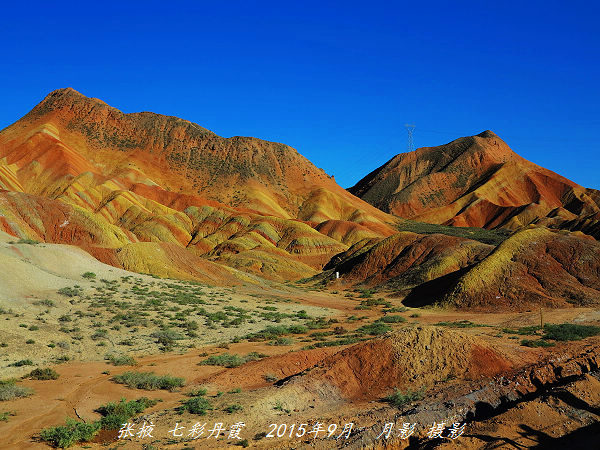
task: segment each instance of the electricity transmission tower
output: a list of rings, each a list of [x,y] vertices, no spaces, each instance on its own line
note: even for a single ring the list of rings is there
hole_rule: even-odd
[[[414,145],[413,135],[415,127],[415,125],[413,124],[405,124],[405,128],[406,128],[408,133],[407,150],[409,152],[411,152],[415,150]]]

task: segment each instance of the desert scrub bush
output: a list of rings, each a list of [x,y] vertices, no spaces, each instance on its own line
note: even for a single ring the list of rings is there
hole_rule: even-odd
[[[8,365],[11,367],[19,367],[28,365],[30,366],[34,365],[33,361],[29,359],[25,359],[23,360],[19,360]]]
[[[191,391],[185,394],[187,396],[192,397],[201,396],[205,396],[207,393],[208,392],[206,388],[199,388],[199,389]]]
[[[245,356],[238,355],[225,353],[220,355],[215,355],[211,356],[204,360],[199,363],[199,365],[212,365],[221,366],[229,368],[238,367],[248,362],[258,360],[266,356],[266,355],[255,352],[251,352]]]
[[[0,414],[0,422],[7,422],[10,416],[16,416],[16,412],[3,412],[1,413]]]
[[[15,379],[7,379],[5,380],[0,380],[0,401],[5,401],[12,400],[18,398],[22,398],[27,397],[33,394],[33,390],[29,388],[17,385]]]
[[[362,326],[355,331],[358,333],[363,334],[374,335],[372,336],[384,334],[389,331],[391,331],[391,327],[381,322],[374,322],[374,323]]]
[[[534,340],[524,339],[520,342],[522,346],[524,346],[533,348],[540,347],[551,347],[555,345],[554,343],[550,342],[549,342],[544,339]]]
[[[82,274],[82,277],[86,279],[94,279],[96,278],[96,274],[92,272],[84,272],[86,273]]]
[[[106,360],[115,366],[119,366],[128,365],[132,366],[137,364],[136,360],[134,358],[127,355],[114,355],[110,354],[105,356],[105,360]]]
[[[28,378],[38,380],[55,380],[59,378],[59,374],[55,370],[51,368],[36,368],[28,374],[22,378]]]
[[[281,337],[269,342],[268,345],[277,346],[285,346],[292,345],[295,341],[291,338]]]
[[[600,326],[583,325],[565,323],[556,325],[548,324],[544,325],[544,332],[543,339],[547,339],[559,341],[568,341],[579,340],[600,334]]]
[[[78,442],[90,442],[99,431],[101,426],[99,422],[89,423],[80,422],[73,419],[67,418],[65,425],[43,429],[40,433],[40,437],[43,441],[47,442],[56,447],[62,448],[66,448]]]
[[[18,239],[20,240],[15,243],[20,244],[36,245],[40,243],[39,241],[31,239]],[[14,243],[14,240],[13,242],[10,243]]]
[[[582,339],[600,334],[600,327],[598,326],[563,323],[564,324],[545,324],[543,329],[539,326],[522,327],[514,329],[506,328],[502,329],[503,332],[508,334],[525,335],[531,335],[542,334],[542,339],[546,340],[565,341],[581,340]]]
[[[377,322],[390,323],[395,323],[406,322],[406,320],[404,317],[397,315],[386,315],[377,320]]]
[[[102,415],[100,422],[102,429],[111,430],[117,430],[121,427],[123,423],[127,423],[131,418],[141,413],[147,408],[155,405],[158,401],[143,397],[139,399],[128,401],[123,397],[118,403],[112,402],[106,404],[99,407],[96,411],[97,412]]]
[[[235,412],[243,410],[243,407],[239,404],[232,404],[225,407],[224,410],[230,414],[234,413]]]
[[[148,390],[155,390],[160,389],[173,391],[175,388],[184,386],[185,382],[184,378],[177,377],[173,377],[169,375],[160,376],[152,372],[125,372],[112,378],[116,383],[123,384],[131,388],[134,388]]]
[[[268,382],[276,382],[278,379],[279,378],[275,375],[271,373],[267,373],[263,375],[263,378]]]
[[[191,398],[183,402],[183,403],[179,410],[187,411],[193,414],[201,415],[205,415],[207,411],[213,409],[212,405],[209,400],[200,395]]]
[[[67,297],[74,297],[80,294],[80,290],[76,288],[70,287],[65,287],[58,290],[58,294],[63,295]]]
[[[45,300],[35,301],[33,304],[37,306],[43,306],[50,307],[54,307],[55,305],[54,301],[47,299],[43,299]]]
[[[383,400],[397,407],[401,407],[406,405],[414,401],[418,401],[423,399],[426,387],[425,389],[424,385],[421,389],[417,390],[409,390],[403,391],[397,388],[393,391],[395,392],[385,397]]]
[[[175,345],[177,340],[185,339],[183,335],[173,330],[169,329],[165,329],[152,333],[152,337],[156,338],[156,343],[161,345],[161,350],[166,351],[172,350]]]

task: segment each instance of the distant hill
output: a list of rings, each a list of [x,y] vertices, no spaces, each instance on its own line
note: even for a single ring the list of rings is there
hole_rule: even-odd
[[[407,219],[451,226],[518,229],[531,224],[582,231],[600,238],[600,191],[585,188],[553,172],[526,160],[511,150],[506,143],[491,131],[486,131],[475,136],[459,138],[443,146],[420,148],[413,152],[399,154],[358,182],[348,191],[382,210]]]

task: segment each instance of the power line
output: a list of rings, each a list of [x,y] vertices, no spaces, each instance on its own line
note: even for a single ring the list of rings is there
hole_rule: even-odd
[[[413,124],[405,124],[405,128],[407,129],[408,135],[407,147],[407,151],[410,152],[414,151],[414,142],[413,135],[415,127],[415,125]]]

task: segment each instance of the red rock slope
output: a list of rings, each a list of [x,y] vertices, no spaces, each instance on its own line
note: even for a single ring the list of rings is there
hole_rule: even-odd
[[[500,227],[515,229],[531,224],[560,227],[597,234],[600,217],[600,192],[592,189],[586,189],[563,177],[524,159],[512,151],[505,142],[491,131],[486,131],[478,135],[461,138],[443,146],[420,148],[414,152],[399,154],[361,180],[349,191],[384,211],[409,219],[438,224],[491,228]]]

